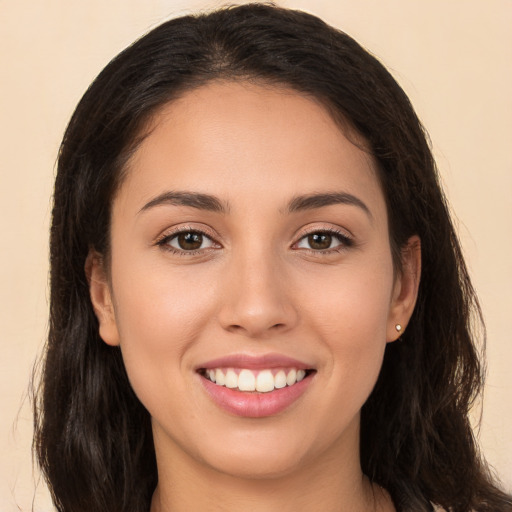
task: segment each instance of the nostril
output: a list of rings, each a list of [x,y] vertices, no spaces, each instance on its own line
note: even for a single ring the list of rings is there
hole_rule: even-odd
[[[272,296],[268,293],[261,292],[261,293],[243,297],[230,297],[222,303],[218,313],[218,320],[222,327],[229,332],[246,335],[252,337],[260,337],[270,333],[280,333],[292,328],[296,325],[298,317],[296,309],[290,304],[284,303],[280,300],[271,300]]]
[[[233,332],[241,331],[245,330],[241,325],[233,324],[232,325],[228,325],[226,328],[228,331]]]
[[[249,324],[247,326],[236,324],[227,325],[226,330],[230,332],[245,333],[249,335],[257,335],[261,334],[265,331],[280,331],[286,329],[286,323],[276,323],[268,327],[259,325]]]

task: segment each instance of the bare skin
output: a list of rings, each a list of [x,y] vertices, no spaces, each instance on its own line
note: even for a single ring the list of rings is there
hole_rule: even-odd
[[[377,379],[386,345],[398,339],[397,323],[405,329],[415,304],[420,264],[419,240],[414,236],[402,252],[403,273],[395,275],[389,242],[386,207],[373,159],[350,141],[319,103],[290,90],[244,83],[218,82],[201,87],[168,105],[154,119],[147,136],[130,161],[127,176],[113,204],[111,269],[104,269],[101,256],[91,251],[88,261],[92,300],[99,320],[101,338],[110,345],[120,345],[131,384],[152,417],[159,480],[150,512],[213,511],[286,512],[305,510],[340,511],[394,511],[388,493],[372,485],[362,473],[359,460],[360,411]],[[277,412],[250,418],[222,407],[204,390],[215,385],[205,377],[204,363],[228,356],[262,357],[271,354],[291,358],[308,368],[301,395]]]

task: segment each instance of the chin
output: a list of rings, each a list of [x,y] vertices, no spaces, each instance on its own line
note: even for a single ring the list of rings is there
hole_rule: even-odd
[[[295,473],[302,467],[302,458],[292,453],[277,450],[271,455],[266,453],[232,453],[224,455],[222,459],[209,462],[210,467],[217,472],[227,476],[250,480],[275,480]]]
[[[314,463],[315,459],[321,460],[337,442],[338,436],[328,429],[324,429],[322,436],[317,436],[306,428],[301,430],[296,423],[268,421],[263,420],[248,429],[240,428],[225,432],[223,436],[210,432],[210,439],[203,437],[203,443],[196,445],[196,459],[219,473],[245,479],[262,480],[282,478],[296,474],[309,465]]]

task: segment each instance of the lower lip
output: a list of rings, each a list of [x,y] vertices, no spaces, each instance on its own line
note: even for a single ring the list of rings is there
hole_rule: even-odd
[[[304,393],[308,387],[311,381],[312,375],[310,375],[293,385],[265,393],[255,392],[244,392],[215,384],[205,377],[200,376],[201,382],[208,394],[217,405],[226,411],[235,415],[243,417],[256,418],[266,417],[275,415],[285,410],[298,400]]]

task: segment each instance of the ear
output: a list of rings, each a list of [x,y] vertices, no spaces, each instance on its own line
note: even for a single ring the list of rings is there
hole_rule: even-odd
[[[90,296],[94,311],[99,323],[99,333],[104,342],[112,346],[119,346],[119,337],[113,304],[111,291],[104,266],[104,261],[102,255],[91,249],[87,257],[85,265],[85,271],[89,285]]]
[[[401,250],[401,259],[402,269],[400,274],[396,276],[392,299],[388,318],[387,333],[387,341],[390,342],[397,340],[404,332],[415,307],[419,287],[421,271],[421,242],[418,236],[412,236]]]

